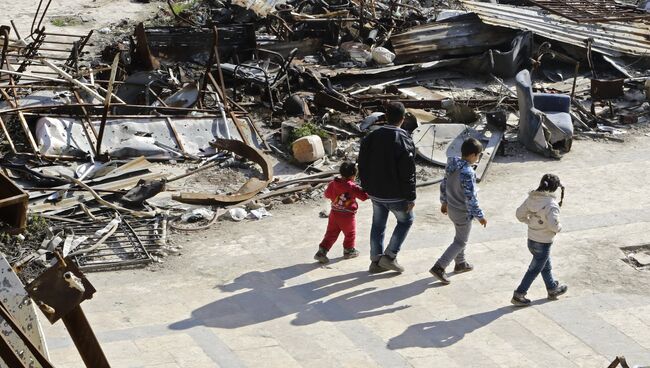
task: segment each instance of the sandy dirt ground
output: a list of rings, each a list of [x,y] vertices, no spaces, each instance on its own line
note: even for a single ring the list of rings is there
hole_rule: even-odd
[[[46,26],[46,31],[58,33],[85,34],[93,29],[98,30],[106,27],[111,24],[127,19],[134,22],[148,19],[158,11],[159,7],[167,7],[166,3],[157,1],[145,4],[129,0],[53,0],[41,25]],[[10,25],[10,20],[14,21],[22,38],[29,34],[34,16],[39,6],[40,0],[18,0],[12,1],[0,0],[0,24]],[[63,26],[56,26],[50,21],[58,17],[73,17],[79,20],[78,24]],[[43,0],[40,15],[48,0]]]
[[[631,364],[650,365],[650,277],[647,271],[638,271],[624,262],[622,247],[650,244],[650,203],[645,184],[650,168],[650,137],[640,134],[624,144],[577,140],[571,153],[558,162],[525,152],[507,157],[497,157],[480,189],[479,198],[488,218],[488,228],[474,227],[466,255],[477,269],[467,274],[452,276],[452,285],[441,287],[427,271],[453,238],[452,225],[439,211],[438,186],[418,189],[416,220],[399,256],[406,273],[370,276],[367,272],[371,205],[362,202],[358,216],[358,247],[363,255],[357,259],[342,261],[340,244],[333,246],[331,263],[320,267],[312,258],[327,222],[318,216],[324,201],[281,206],[271,210],[273,217],[257,221],[219,222],[207,231],[174,235],[174,243],[183,247],[181,256],[169,256],[164,264],[146,269],[89,274],[99,293],[83,306],[112,364],[117,367],[503,367],[606,367],[616,355],[625,355]],[[546,171],[558,174],[568,189],[562,213],[564,229],[553,246],[553,264],[555,276],[569,285],[569,293],[558,301],[548,303],[542,281],[536,281],[528,294],[535,304],[523,310],[510,307],[510,299],[531,258],[525,246],[525,227],[514,219],[514,210]],[[63,367],[83,367],[62,325],[44,326],[53,361]]]

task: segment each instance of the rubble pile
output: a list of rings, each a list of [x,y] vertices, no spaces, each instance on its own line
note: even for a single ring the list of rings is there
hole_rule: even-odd
[[[626,134],[647,134],[649,81],[650,16],[643,4],[624,4],[611,1],[572,1],[572,7],[560,0],[442,1],[406,0],[170,1],[151,22],[131,24],[127,21],[84,35],[49,33],[43,23],[45,12],[38,10],[29,35],[18,34],[14,26],[0,26],[0,165],[7,190],[0,199],[6,233],[0,241],[11,265],[47,267],[61,257],[72,259],[82,271],[145,265],[182,252],[168,240],[168,231],[202,230],[220,220],[238,221],[268,217],[275,206],[318,198],[342,161],[356,161],[361,137],[383,124],[386,102],[401,102],[409,111],[403,128],[412,134],[418,157],[418,186],[440,182],[447,157],[458,154],[462,140],[471,136],[483,142],[485,150],[476,168],[478,181],[486,177],[489,164],[497,154],[515,154],[524,148],[555,160],[570,152],[574,139],[624,141]],[[41,224],[18,242],[16,236],[30,224]]]

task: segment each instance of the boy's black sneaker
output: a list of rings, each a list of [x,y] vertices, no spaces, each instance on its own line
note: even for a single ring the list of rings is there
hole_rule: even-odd
[[[547,290],[548,294],[548,299],[551,300],[557,300],[558,296],[562,295],[566,293],[568,289],[568,285],[560,285],[559,283],[555,283],[558,285],[555,288]]]
[[[405,269],[397,262],[396,258],[392,258],[389,256],[385,255],[380,258],[380,259],[378,263],[379,266],[383,268],[401,273],[404,272]]]
[[[436,264],[429,270],[430,273],[442,283],[446,285],[450,284],[450,281],[447,276],[444,269],[440,266]]]
[[[525,297],[525,294],[519,293],[515,291],[511,300],[512,304],[519,307],[528,306],[531,304],[531,301]]]
[[[358,257],[360,253],[359,251],[354,248],[349,248],[351,249],[345,249],[344,252],[343,258],[345,259],[349,259]]]
[[[369,267],[369,273],[374,274],[381,273],[389,270],[380,266],[378,261],[372,261]]]
[[[327,257],[326,252],[324,252],[321,250],[320,250],[314,255],[314,259],[318,261],[319,263],[324,264],[328,263],[329,262],[329,258]]]
[[[462,273],[472,271],[474,267],[470,264],[467,262],[461,262],[463,263],[459,263],[455,264],[454,271],[455,274]]]

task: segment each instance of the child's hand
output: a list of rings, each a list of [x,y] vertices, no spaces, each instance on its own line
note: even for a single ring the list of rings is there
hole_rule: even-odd
[[[487,220],[484,218],[480,218],[479,220],[478,218],[479,223],[485,227],[486,227],[487,224]]]
[[[441,206],[441,210],[440,208],[441,213],[445,214],[446,216],[448,211],[447,207],[447,204],[445,203],[444,202]]]

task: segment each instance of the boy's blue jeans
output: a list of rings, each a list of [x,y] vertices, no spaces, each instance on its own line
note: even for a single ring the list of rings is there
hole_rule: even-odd
[[[385,254],[394,258],[400,250],[403,243],[414,220],[414,215],[413,211],[407,212],[408,200],[390,203],[385,203],[372,200],[373,208],[373,216],[370,236],[371,260],[378,261],[384,253],[384,241],[386,225],[389,213],[393,213],[396,218],[397,222],[392,234],[387,248]]]
[[[552,269],[550,255],[550,250],[552,243],[541,243],[528,239],[528,247],[533,257],[529,267],[516,291],[517,293],[526,294],[532,283],[537,277],[541,273],[544,282],[546,286],[547,290],[554,289],[557,285],[557,284],[552,275],[551,271]]]

